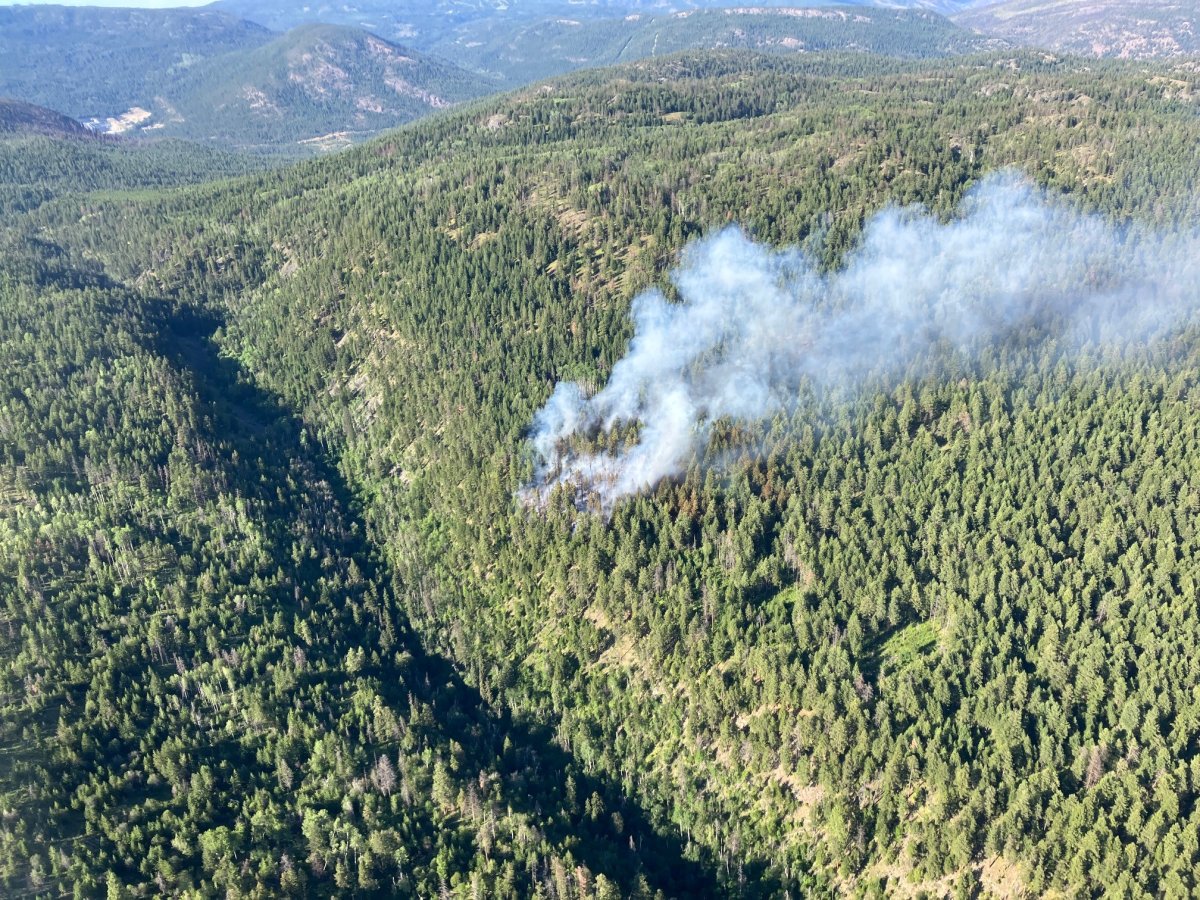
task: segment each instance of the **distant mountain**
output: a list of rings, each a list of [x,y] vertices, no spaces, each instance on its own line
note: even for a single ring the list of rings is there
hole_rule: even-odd
[[[627,3],[593,2],[575,4],[560,0],[403,0],[363,0],[354,4],[327,0],[301,4],[288,0],[219,0],[211,6],[261,24],[278,31],[284,31],[302,24],[318,22],[351,25],[364,28],[386,38],[425,50],[463,25],[483,20],[524,21],[570,12],[578,15],[617,15],[625,11]]]
[[[221,57],[197,67],[180,81],[170,108],[154,109],[163,128],[184,135],[236,145],[269,144],[282,140],[335,145],[394,126],[487,91],[491,85],[450,63],[403,48],[354,27],[306,24],[258,48]]]
[[[1196,29],[1200,5],[1196,0],[1003,0],[995,3],[962,12],[955,17],[960,24],[985,34],[998,36],[1015,42],[1052,49],[1105,57],[1136,58],[1172,57],[1200,52],[1200,32]]]
[[[76,120],[50,109],[15,99],[0,97],[0,135],[9,136],[13,135],[32,134],[90,140],[97,140],[100,136]]]
[[[103,133],[193,139],[228,147],[296,151],[335,148],[480,94],[569,71],[690,50],[737,48],[782,52],[849,50],[909,57],[932,57],[983,49],[989,44],[932,12],[851,5],[800,8],[775,2],[734,8],[701,9],[720,4],[658,0],[597,0],[575,3],[558,0],[402,0],[393,4],[369,0],[360,6],[221,0],[220,8],[149,10],[52,7],[0,7],[0,93],[62,111]],[[962,6],[958,0],[920,0],[921,5]],[[307,21],[326,17],[336,24]]]
[[[452,39],[434,46],[433,51],[513,85],[579,68],[601,66],[690,50],[739,49],[787,53],[832,50],[858,51],[913,58],[928,58],[983,50],[995,45],[928,11],[841,6],[837,7],[751,7],[684,11],[663,15],[630,14],[618,19],[552,18],[518,26],[476,22],[460,27]]]
[[[224,12],[207,9],[145,10],[49,7],[0,8],[0,94],[58,109],[105,133],[170,136],[216,142],[226,146],[276,149],[335,146],[374,133],[491,89],[492,85],[450,64],[397,46],[360,29],[326,25],[305,25],[282,35]]]
[[[937,12],[947,16],[985,5],[995,0],[872,0],[868,0],[864,5],[869,5],[887,8],[920,9]]]
[[[224,10],[281,31],[306,22],[328,22],[354,25],[421,50],[458,40],[471,31],[486,35],[555,18],[575,20],[619,19],[629,15],[665,16],[676,12],[705,9],[748,7],[763,9],[800,6],[816,7],[841,4],[858,6],[925,9],[947,14],[978,5],[982,0],[814,0],[799,5],[795,0],[758,0],[749,4],[742,0],[362,0],[353,4],[329,1],[300,4],[287,0],[218,0],[211,8]]]
[[[275,36],[267,28],[212,9],[147,10],[49,6],[0,6],[0,93],[62,111],[74,117],[107,117],[147,102],[191,68],[213,57],[266,44]]]

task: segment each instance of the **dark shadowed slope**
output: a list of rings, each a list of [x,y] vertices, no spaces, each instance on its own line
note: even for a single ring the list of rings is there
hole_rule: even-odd
[[[48,108],[18,100],[0,97],[0,134],[7,135],[32,134],[89,140],[97,139],[98,135],[76,120]]]

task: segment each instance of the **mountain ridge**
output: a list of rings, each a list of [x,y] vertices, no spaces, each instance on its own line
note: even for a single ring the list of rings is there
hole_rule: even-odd
[[[0,92],[84,119],[100,131],[139,136],[169,136],[296,155],[327,140],[326,146],[340,146],[488,91],[490,83],[446,61],[400,47],[359,28],[313,23],[279,35],[223,12],[208,9],[134,10],[50,7],[0,7]],[[70,80],[53,76],[65,60],[76,74]]]
[[[673,53],[733,49],[786,53],[836,51],[878,54],[906,58],[944,56],[992,50],[1003,43],[960,28],[941,15],[927,10],[838,5],[814,7],[745,5],[737,7],[689,10],[667,14],[631,14],[619,19],[587,18],[547,18],[528,23],[505,24],[486,31],[479,22],[456,30],[452,39],[433,44],[432,50],[513,86],[577,69],[619,64]]]
[[[190,137],[241,144],[268,143],[272,140],[314,141],[332,132],[355,132],[366,137],[486,92],[491,85],[447,61],[398,46],[364,30],[348,26],[316,23],[298,27],[257,48],[217,58],[191,72],[178,85],[180,116],[192,121],[176,130]]]
[[[217,0],[213,8],[229,11],[280,31],[305,21],[326,21],[359,25],[391,39],[403,41],[424,50],[451,39],[454,32],[476,27],[504,29],[556,17],[590,20],[620,18],[631,14],[668,15],[676,12],[744,7],[775,8],[791,6],[819,7],[842,4],[873,8],[925,9],[947,14],[979,4],[983,0],[813,0],[803,4],[790,0],[592,0],[577,0],[567,3],[557,0],[532,0],[505,2],[490,0],[370,0],[352,5],[327,2],[309,3],[300,8],[284,0]]]
[[[164,76],[177,76],[201,61],[230,52],[260,46],[275,37],[272,32],[258,24],[208,7],[161,10],[30,5],[0,6],[0,92],[78,117],[120,114],[133,105],[149,101],[160,90]],[[63,70],[72,73],[68,79],[61,76]]]
[[[952,19],[963,26],[1017,43],[1092,56],[1141,59],[1182,57],[1200,52],[1200,4],[1193,0],[999,0],[983,6],[964,10],[953,15]]]
[[[0,91],[84,118],[95,130],[131,136],[179,137],[237,148],[296,155],[339,148],[459,102],[582,67],[601,66],[672,53],[738,48],[786,53],[840,51],[922,57],[981,51],[996,46],[995,40],[976,36],[930,11],[839,5],[808,7],[777,3],[714,9],[697,7],[660,15],[661,3],[633,4],[641,11],[614,18],[625,6],[609,3],[583,7],[579,17],[532,15],[561,7],[546,1],[511,10],[502,4],[449,4],[460,14],[443,23],[444,40],[431,46],[404,46],[357,25],[304,20],[329,12],[332,18],[356,23],[362,15],[320,7],[285,20],[298,23],[282,34],[210,7],[164,11],[19,7],[0,11]],[[66,80],[52,74],[65,58],[78,75]]]

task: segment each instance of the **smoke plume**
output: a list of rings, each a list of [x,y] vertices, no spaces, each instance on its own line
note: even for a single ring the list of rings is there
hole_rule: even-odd
[[[873,217],[842,269],[826,274],[800,250],[773,250],[755,243],[737,228],[727,228],[686,248],[679,268],[671,275],[681,301],[672,303],[658,290],[647,291],[633,301],[634,338],[603,389],[589,397],[580,385],[561,382],[533,421],[531,440],[537,459],[536,479],[521,492],[526,502],[543,502],[557,485],[570,485],[581,503],[592,494],[603,509],[682,471],[706,448],[714,422],[753,423],[794,404],[800,386],[853,386],[869,378],[908,369],[943,352],[971,353],[1035,320],[1059,339],[1134,339],[1177,322],[1194,308],[1199,243],[1194,236],[1168,236],[1116,225],[1050,198],[1011,172],[987,177],[966,197],[955,219],[945,223],[917,208],[889,208]],[[594,449],[595,441],[618,428],[624,436],[612,449]]]

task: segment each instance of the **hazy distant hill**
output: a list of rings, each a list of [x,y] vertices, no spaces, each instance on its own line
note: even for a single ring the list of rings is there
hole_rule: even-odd
[[[970,9],[986,5],[993,0],[875,0],[875,2],[865,4],[883,7],[921,9],[935,11],[947,16]]]
[[[149,100],[192,67],[212,57],[265,44],[274,37],[266,28],[225,13],[207,9],[146,10],[48,6],[0,7],[0,93],[46,106],[76,117],[112,115]]]
[[[281,35],[223,12],[208,10],[141,10],[49,7],[0,9],[0,93],[60,110],[106,132],[139,135],[165,135],[214,141],[227,145],[301,149],[296,142],[341,143],[394,126],[492,87],[448,62],[428,58],[351,27],[307,25]]]
[[[286,30],[301,24],[317,22],[353,25],[365,28],[388,39],[402,41],[411,46],[426,48],[465,24],[484,20],[521,21],[571,11],[578,15],[616,15],[624,11],[627,3],[597,2],[575,4],[557,0],[517,0],[513,3],[502,0],[366,0],[353,4],[328,0],[300,4],[287,0],[219,0],[213,6],[279,31]]]
[[[166,128],[190,136],[240,145],[314,139],[343,143],[355,133],[368,135],[487,91],[491,87],[453,64],[399,47],[360,29],[328,25],[310,25],[297,28],[261,47],[216,59],[190,72],[178,86],[176,111],[160,110]]]
[[[322,1],[301,5],[287,0],[219,0],[212,7],[225,10],[280,31],[307,22],[329,22],[355,25],[422,50],[462,38],[473,30],[484,40],[500,31],[558,17],[575,20],[619,19],[627,15],[662,16],[681,11],[734,7],[775,8],[797,6],[796,0],[758,0],[752,4],[733,0],[363,0],[354,4]],[[801,5],[812,7],[842,4],[850,5],[926,9],[948,14],[979,4],[980,0],[815,0],[809,0]]]
[[[691,50],[738,48],[785,52],[851,50],[907,57],[932,57],[982,49],[991,44],[931,12],[852,5],[801,8],[773,3],[733,9],[695,9],[709,4],[630,0],[571,3],[560,0],[438,0],[349,7],[221,0],[225,9],[142,10],[52,7],[0,8],[0,93],[60,110],[108,133],[183,137],[237,147],[293,151],[340,146],[474,96],[572,70]],[[303,23],[317,17],[350,24]],[[952,0],[928,0],[934,6],[962,5]],[[253,24],[237,15],[255,15],[263,24]]]
[[[1031,45],[1092,55],[1126,58],[1172,57],[1200,52],[1200,35],[1196,27],[1200,5],[1194,0],[1003,0],[997,3],[966,11],[955,17],[960,24],[984,33]]]
[[[477,22],[460,27],[452,39],[434,46],[433,51],[514,85],[578,68],[606,65],[685,51],[731,48],[781,52],[812,52],[826,50],[849,50],[903,57],[926,58],[983,50],[995,43],[956,26],[940,15],[921,10],[902,10],[845,6],[837,7],[752,7],[685,11],[664,15],[631,14],[617,19],[553,18],[516,26]]]

